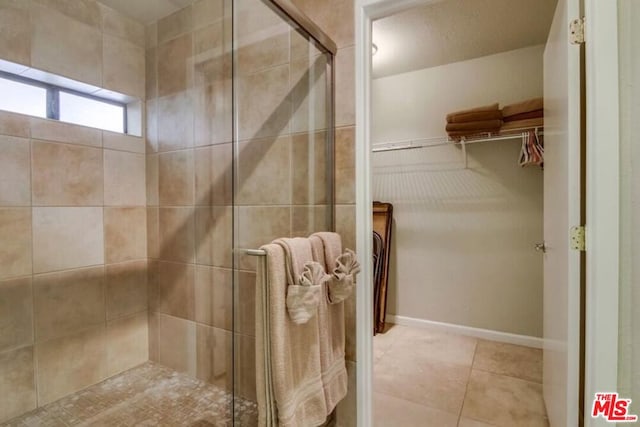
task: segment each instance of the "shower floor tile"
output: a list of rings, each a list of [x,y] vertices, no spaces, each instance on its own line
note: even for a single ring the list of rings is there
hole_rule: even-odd
[[[74,394],[30,412],[0,425],[0,427],[128,426],[232,426],[231,407],[233,403],[232,395],[217,386],[195,379],[153,362],[148,362]],[[257,425],[257,406],[252,402],[236,398],[236,425],[246,427]]]

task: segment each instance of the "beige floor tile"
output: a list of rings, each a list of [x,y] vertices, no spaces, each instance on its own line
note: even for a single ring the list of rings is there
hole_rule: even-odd
[[[379,393],[373,393],[374,412],[373,417],[375,427],[395,427],[399,426],[406,427],[457,427],[458,415],[431,408],[408,401]]]
[[[374,361],[375,362],[379,361],[380,359],[402,335],[408,328],[407,327],[388,323],[385,329],[385,332],[375,335],[373,339]]]
[[[458,427],[495,427],[491,424],[489,424],[479,421],[466,418],[460,418],[458,425]]]
[[[473,369],[468,385],[462,413],[463,417],[486,422],[501,427],[547,427],[548,423],[542,393],[542,386],[539,384],[511,377],[489,373]]]
[[[529,381],[540,383],[542,382],[542,350],[533,348],[509,344],[483,340],[479,340],[473,366],[474,369],[520,378]]]
[[[448,412],[455,413],[459,412],[462,406],[470,370],[468,366],[422,359],[415,359],[412,354],[401,353],[389,358],[387,354],[376,365],[374,373],[374,391],[382,393]]]
[[[388,349],[385,357],[395,359],[401,354],[410,356],[415,360],[425,360],[450,363],[462,365],[470,367],[473,361],[476,347],[476,339],[459,335],[446,333],[431,329],[407,328],[400,338]]]

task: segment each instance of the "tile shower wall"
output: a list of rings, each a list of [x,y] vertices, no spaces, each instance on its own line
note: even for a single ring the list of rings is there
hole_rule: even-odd
[[[146,209],[144,139],[10,113],[0,112],[0,397],[0,422],[79,390],[147,360]],[[92,0],[65,1],[61,0],[0,0],[0,58],[144,99],[144,27]]]
[[[147,27],[147,176],[150,319],[150,358],[160,363],[231,390],[233,386],[232,344],[236,344],[236,390],[241,397],[255,400],[255,259],[240,258],[235,297],[233,293],[233,188],[232,17],[230,0],[200,0]],[[235,220],[239,226],[236,247],[256,248],[278,237],[307,234],[326,229],[328,214],[324,147],[326,134],[325,91],[322,79],[309,83],[310,68],[318,76],[324,75],[326,63],[315,54],[310,67],[307,41],[259,0],[236,0],[236,55],[238,146]],[[309,158],[318,165],[308,169]],[[309,131],[310,121],[316,125]]]
[[[149,258],[148,282],[149,286],[149,359],[231,391],[233,386],[232,339],[232,266],[232,107],[231,2],[222,0],[200,0],[148,26],[146,32],[147,143],[146,151],[147,177],[147,242]]]

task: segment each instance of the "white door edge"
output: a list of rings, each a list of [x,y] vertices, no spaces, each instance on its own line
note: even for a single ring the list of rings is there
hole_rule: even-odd
[[[587,213],[586,236],[587,242],[586,265],[585,384],[585,426],[590,427],[611,425],[602,418],[592,419],[591,414],[594,392],[617,392],[618,358],[619,230],[619,177],[620,171],[619,140],[618,10],[616,1],[585,0],[586,29],[587,145],[587,166],[586,193]]]

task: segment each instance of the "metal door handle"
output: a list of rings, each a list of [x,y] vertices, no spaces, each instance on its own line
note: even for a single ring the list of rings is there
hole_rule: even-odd
[[[534,245],[536,251],[545,253],[546,251],[546,247],[544,242],[540,242],[542,243],[536,243],[535,246]]]

